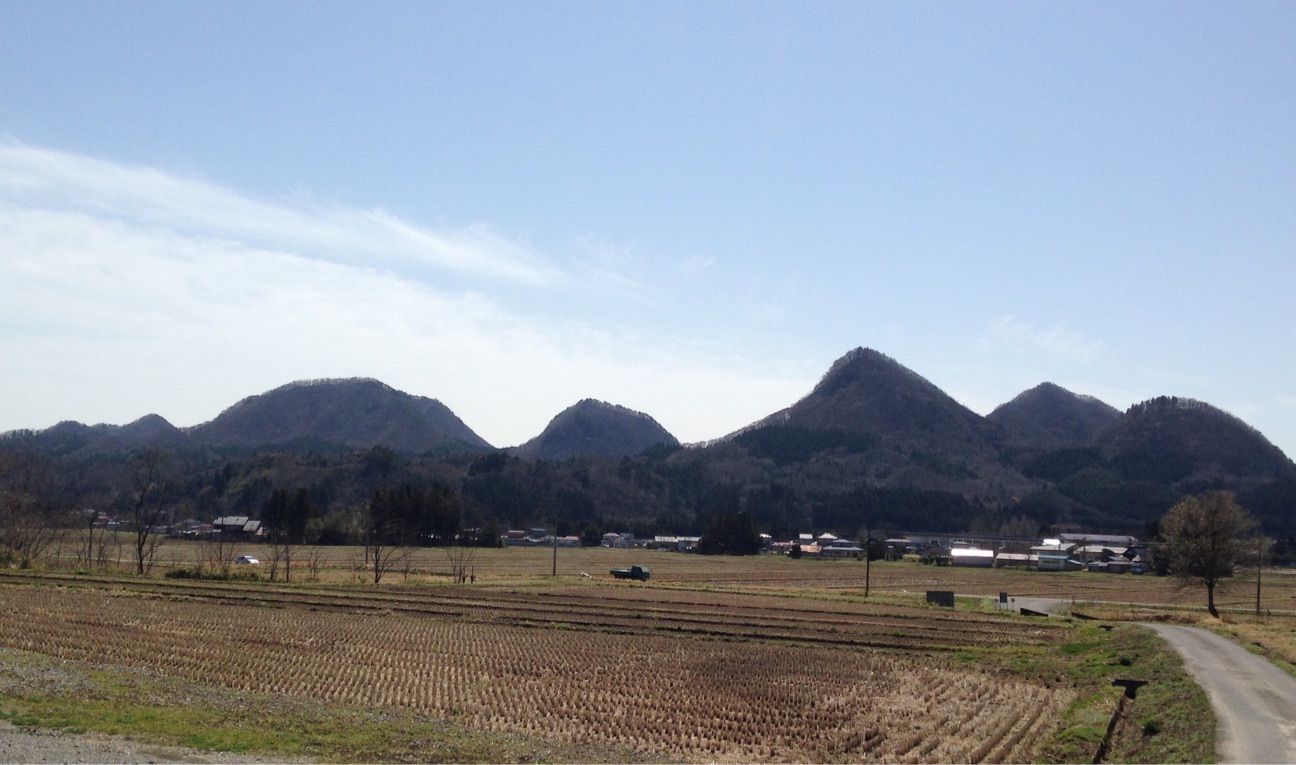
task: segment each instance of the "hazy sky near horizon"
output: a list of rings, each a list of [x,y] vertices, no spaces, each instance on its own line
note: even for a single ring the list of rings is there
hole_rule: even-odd
[[[181,427],[205,422],[239,399],[299,379],[363,376],[442,401],[494,446],[521,444],[576,400],[593,397],[649,413],[684,442],[716,438],[789,405],[808,392],[833,361],[858,345],[883,351],[982,415],[1044,380],[1122,407],[1162,394],[1200,399],[1237,415],[1296,457],[1296,3],[835,3],[3,2],[0,7],[0,430],[47,427],[65,419],[122,424],[154,412]]]

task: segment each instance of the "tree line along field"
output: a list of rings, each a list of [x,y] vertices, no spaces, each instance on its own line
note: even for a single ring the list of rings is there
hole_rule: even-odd
[[[867,570],[870,592],[919,594],[932,589],[955,589],[959,594],[993,598],[1006,591],[1010,596],[1055,598],[1077,603],[1080,609],[1091,603],[1144,604],[1155,607],[1199,608],[1204,602],[1201,592],[1167,577],[1083,572],[1040,572],[1015,569],[983,569],[925,565],[909,562],[873,561]],[[839,591],[852,592],[863,587],[866,573],[863,561],[794,559],[783,556],[705,556],[657,551],[598,548],[558,548],[556,566],[558,579],[580,578],[584,573],[596,580],[609,578],[608,569],[636,564],[650,566],[654,585],[694,588]],[[555,569],[553,548],[510,547],[506,548],[473,548],[466,564],[474,579],[482,584],[534,580],[548,583]],[[361,546],[302,547],[294,550],[294,578],[339,584],[372,582],[372,572]],[[453,576],[447,548],[409,548],[407,558],[386,574],[385,582],[443,581]],[[1261,610],[1268,612],[1296,612],[1296,573],[1289,569],[1266,569],[1262,575]],[[155,573],[203,564],[208,554],[202,543],[170,540],[156,554]],[[1222,608],[1238,611],[1255,609],[1255,569],[1243,569],[1225,585],[1219,601]],[[268,553],[263,543],[233,544],[225,554],[228,559],[244,554],[261,558],[262,566],[237,569],[239,574],[266,577]],[[115,566],[127,571],[132,564],[124,547]]]

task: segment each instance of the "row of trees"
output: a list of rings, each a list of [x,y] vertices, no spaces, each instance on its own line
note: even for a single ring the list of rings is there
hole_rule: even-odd
[[[407,484],[393,488],[381,487],[374,492],[363,515],[362,531],[367,563],[372,569],[375,584],[397,563],[406,559],[409,547],[447,546],[455,543],[462,520],[462,511],[459,496],[448,487],[435,482],[431,487],[422,488]]]
[[[0,565],[27,567],[48,553],[62,557],[71,546],[78,566],[101,567],[120,558],[127,548],[133,569],[141,575],[150,571],[185,498],[185,480],[166,450],[144,449],[120,465],[118,477],[110,489],[87,496],[70,492],[60,484],[59,465],[53,458],[30,451],[0,449]],[[325,518],[308,488],[274,488],[253,515],[259,515],[270,552],[268,563],[270,577],[292,581],[295,548],[308,542],[363,543],[376,581],[413,546],[449,546],[460,539],[464,515],[459,494],[445,484],[434,482],[425,488],[407,482],[395,487],[378,487],[363,506]],[[228,573],[231,545],[216,539],[204,549],[204,564],[220,573]],[[498,536],[477,534],[471,541],[489,543]],[[456,574],[466,572],[466,564],[455,565]],[[112,531],[104,525],[108,517],[115,523]]]
[[[78,562],[90,566],[106,557],[106,545],[102,534],[96,536],[95,513],[85,510],[58,489],[55,463],[48,457],[30,452],[0,450],[0,564],[27,567],[53,546],[61,549],[68,532],[85,526],[87,533],[74,552]],[[142,575],[151,568],[162,539],[160,527],[173,503],[175,481],[166,452],[149,448],[139,453],[125,465],[123,478],[116,496],[102,498],[122,508],[131,537],[134,568]]]
[[[465,511],[460,493],[436,480],[426,487],[407,482],[394,486],[378,486],[357,512],[325,518],[308,488],[273,488],[259,510],[270,550],[270,575],[291,581],[295,547],[310,541],[360,542],[366,550],[366,564],[376,582],[405,559],[412,547],[445,547],[456,577],[469,577],[471,554],[460,543]],[[75,539],[75,556],[81,566],[104,563],[107,532],[96,527],[94,514],[59,490],[57,465],[51,458],[31,452],[0,450],[0,565],[28,566],[53,547],[61,549],[66,539]],[[1160,520],[1156,552],[1171,575],[1206,588],[1208,611],[1217,616],[1216,591],[1239,566],[1255,560],[1263,545],[1252,535],[1258,524],[1229,491],[1211,491],[1179,500]],[[143,575],[154,565],[166,522],[174,519],[184,480],[167,453],[159,449],[144,449],[123,464],[119,487],[91,499],[117,508],[124,517],[134,570]],[[785,523],[798,514],[796,494],[776,487],[757,495],[733,485],[720,485],[702,494],[695,512],[707,521],[699,551],[720,554],[752,554],[759,548],[759,529]],[[888,489],[876,489],[845,496],[826,513],[843,521],[868,520],[911,501],[928,508],[946,498],[934,492],[908,494]],[[506,470],[515,460],[501,456],[473,471],[474,479]],[[494,544],[493,533],[474,541]],[[952,509],[956,516],[971,508],[965,505]],[[646,483],[649,479],[634,473],[635,482]],[[78,527],[85,533],[67,536]]]
[[[26,568],[54,542],[57,528],[66,523],[68,512],[51,499],[49,462],[34,455],[0,452],[0,565],[16,565]]]

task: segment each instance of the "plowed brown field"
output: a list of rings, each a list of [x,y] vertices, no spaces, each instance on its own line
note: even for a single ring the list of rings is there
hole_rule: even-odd
[[[1067,688],[968,666],[956,658],[958,650],[996,645],[1038,645],[1064,639],[1065,628],[991,613],[951,612],[841,600],[588,584],[540,590],[516,587],[287,587],[81,577],[32,581],[7,574],[0,579],[0,645],[66,659],[148,670],[238,689],[380,708],[404,708],[489,731],[522,733],[578,743],[605,744],[680,761],[1027,761],[1074,694]]]

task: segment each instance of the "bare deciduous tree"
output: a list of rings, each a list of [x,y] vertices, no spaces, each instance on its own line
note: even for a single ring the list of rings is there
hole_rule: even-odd
[[[2,452],[0,456],[0,561],[27,568],[46,551],[57,538],[61,529],[62,506],[55,498],[52,467],[47,459],[33,453],[19,452]]]
[[[230,541],[226,535],[218,531],[213,535],[204,539],[199,545],[199,554],[200,566],[209,572],[224,577],[228,577],[235,557],[236,546]]]
[[[294,547],[303,543],[309,523],[319,512],[306,488],[300,488],[293,492],[282,489],[275,489],[262,508],[262,527],[265,531],[271,546],[269,574],[271,581],[275,581],[280,563],[283,563],[284,581],[290,583]]]
[[[445,548],[447,558],[451,568],[452,577],[460,584],[467,582],[475,560],[476,548],[467,546],[453,545]]]
[[[130,500],[130,510],[134,524],[136,573],[142,576],[150,569],[155,556],[165,537],[156,533],[156,526],[172,500],[168,478],[169,458],[160,448],[149,448],[140,453],[130,464],[129,469],[131,491]]]
[[[372,573],[374,585],[380,583],[383,576],[403,561],[409,550],[403,545],[405,532],[399,497],[397,492],[381,488],[374,493],[365,509],[362,520],[366,561]]]
[[[1237,503],[1233,493],[1224,491],[1210,491],[1198,496],[1184,498],[1163,517],[1160,524],[1161,542],[1156,552],[1166,558],[1170,574],[1183,582],[1204,585],[1207,591],[1208,610],[1212,616],[1219,617],[1215,601],[1216,588],[1225,580],[1232,577],[1236,566],[1247,560],[1252,544],[1248,536],[1257,525],[1253,517]]]
[[[318,582],[323,565],[324,554],[322,549],[317,546],[308,548],[306,555],[306,563],[309,581]]]

